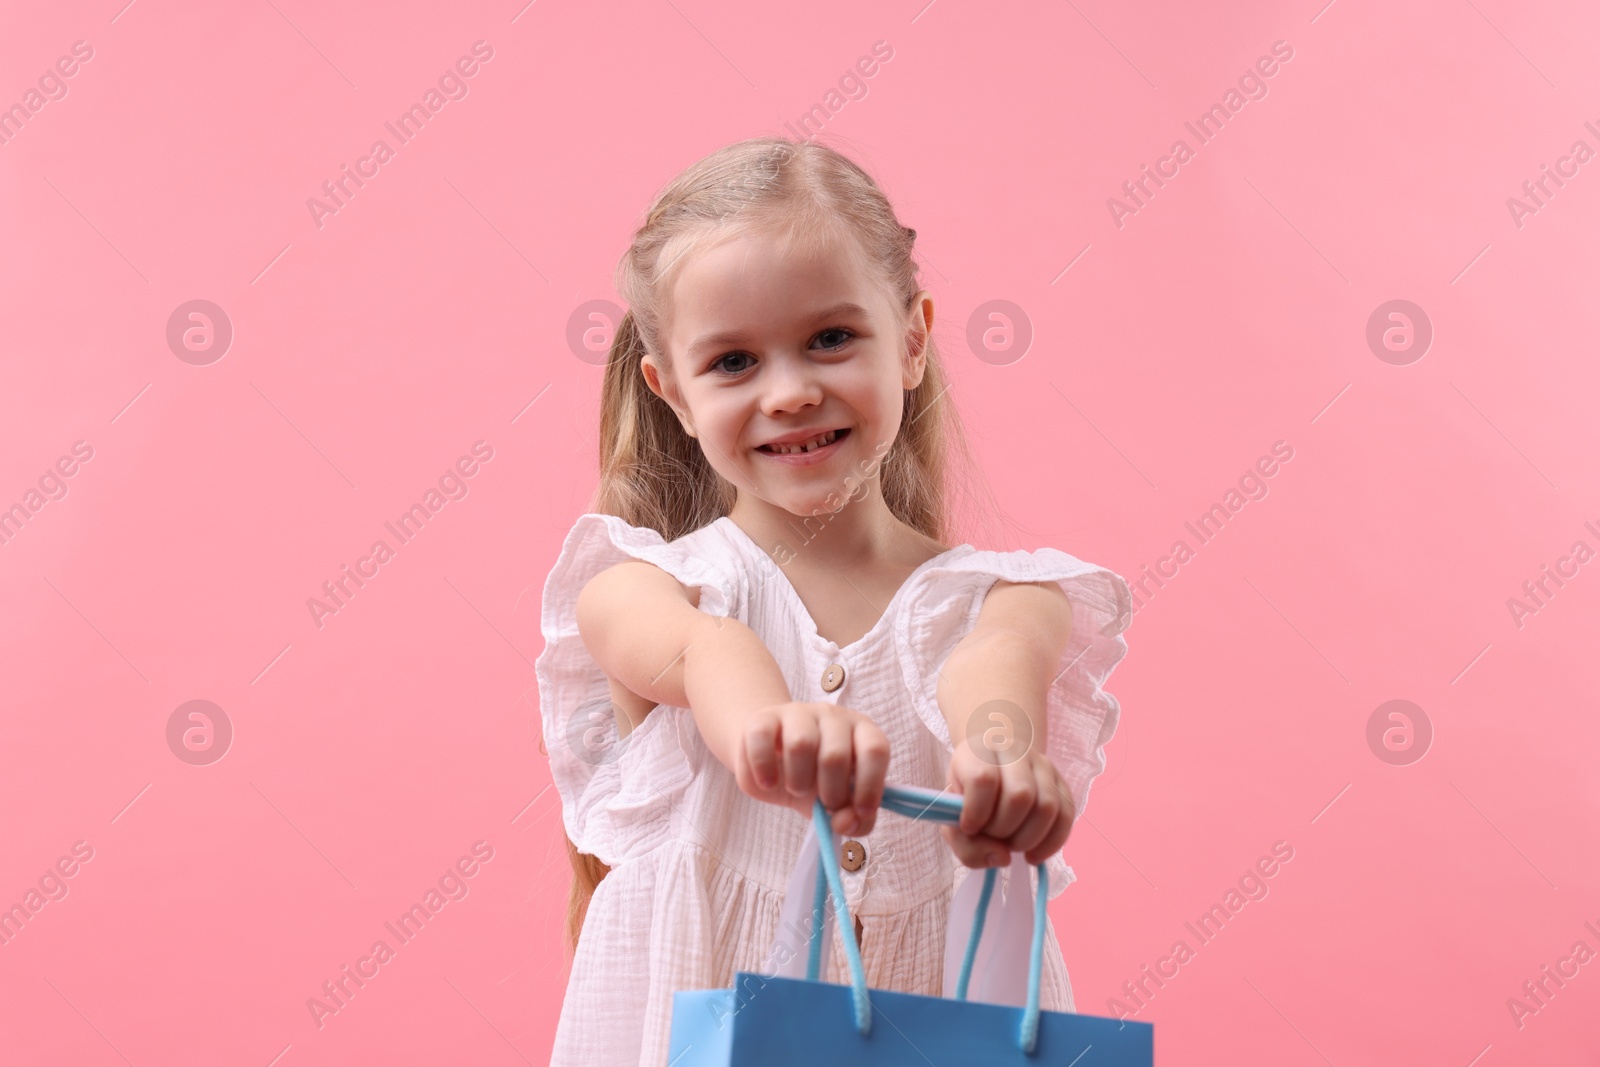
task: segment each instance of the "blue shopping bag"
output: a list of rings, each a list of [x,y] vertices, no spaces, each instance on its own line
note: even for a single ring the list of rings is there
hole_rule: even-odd
[[[852,931],[828,814],[819,799],[812,814],[820,858],[806,980],[738,971],[731,988],[674,993],[668,1061],[671,1067],[809,1067],[824,1063],[844,1067],[945,1067],[949,1065],[1078,1065],[1082,1067],[1153,1067],[1153,1024],[1039,1009],[1039,993],[1048,885],[1045,864],[1037,864],[1038,886],[1034,898],[1026,999],[1023,1007],[967,1001],[966,992],[998,869],[987,868],[953,999],[868,988],[854,936],[843,936],[851,977],[849,986],[818,982],[825,931],[821,920],[825,895],[831,896],[839,930]],[[961,797],[918,788],[892,785],[885,788],[882,808],[909,817],[956,823],[961,811]]]

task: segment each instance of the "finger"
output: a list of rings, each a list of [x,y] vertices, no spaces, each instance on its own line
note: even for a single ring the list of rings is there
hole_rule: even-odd
[[[1026,761],[1019,761],[1001,766],[1001,786],[995,808],[988,822],[981,827],[982,832],[998,840],[1006,841],[1015,833],[1034,806],[1037,798],[1037,789],[1031,764]]]
[[[819,730],[815,715],[800,708],[792,708],[783,715],[781,746],[785,786],[790,794],[797,797],[810,797],[815,789],[816,756],[819,743]]]
[[[1010,862],[1009,853],[1002,844],[982,835],[968,835],[961,832],[954,824],[943,824],[939,829],[959,862],[968,867],[979,868],[1002,866]]]
[[[1056,797],[1059,811],[1056,822],[1027,858],[1030,863],[1040,862],[1060,851],[1069,838],[1075,819],[1076,805],[1066,784],[1058,780],[1053,791]]]
[[[768,789],[777,784],[779,777],[779,764],[777,754],[779,720],[775,712],[753,713],[746,727],[743,740],[745,758],[757,787],[761,789]]]
[[[863,718],[857,721],[853,732],[855,747],[855,788],[853,801],[858,823],[856,833],[867,834],[874,828],[878,809],[881,804],[890,757],[890,749],[887,737],[875,723]]]
[[[1001,783],[999,769],[993,765],[982,764],[963,772],[958,772],[958,782],[963,798],[962,811],[958,826],[961,832],[970,835],[983,831],[992,818]]]
[[[1059,801],[1054,790],[1045,789],[1039,795],[1033,807],[1021,824],[1006,840],[1013,850],[1027,852],[1037,849],[1053,829],[1061,815]]]
[[[1031,864],[1043,863],[1061,851],[1070,833],[1071,823],[1062,815],[1058,815],[1057,820],[1039,844],[1030,850],[1025,850],[1025,859]]]
[[[838,814],[841,810],[850,811],[851,794],[849,780],[853,751],[852,725],[848,718],[830,715],[822,718],[819,724],[819,745],[816,758],[816,791],[826,810]],[[836,831],[847,833],[852,832],[853,827],[848,827],[837,817],[834,822]]]

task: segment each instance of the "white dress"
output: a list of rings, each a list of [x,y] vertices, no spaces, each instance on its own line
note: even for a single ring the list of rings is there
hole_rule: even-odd
[[[960,545],[918,566],[868,633],[843,647],[823,638],[778,564],[726,516],[673,542],[609,515],[584,514],[569,532],[543,592],[541,622],[546,645],[536,663],[542,727],[566,832],[578,848],[612,867],[591,899],[573,963],[552,1052],[552,1067],[665,1067],[674,991],[731,987],[736,970],[775,973],[771,956],[785,890],[808,824],[793,810],[750,799],[705,745],[689,709],[659,706],[619,742],[605,676],[588,653],[576,626],[576,601],[587,580],[613,564],[632,559],[649,561],[700,592],[699,611],[746,623],[771,649],[795,700],[841,703],[873,718],[890,740],[889,782],[944,789],[950,748],[947,725],[934,696],[938,668],[972,627],[993,582],[1059,581],[1073,605],[1073,633],[1048,696],[1047,751],[1083,813],[1090,783],[1104,768],[1103,748],[1118,722],[1119,705],[1102,684],[1127,651],[1121,634],[1132,618],[1128,585],[1119,575],[1054,549],[998,552]],[[856,836],[867,856],[856,871],[840,868],[851,913],[862,921],[861,954],[869,987],[940,996],[946,926],[952,892],[972,870],[958,863],[934,824],[880,812],[872,833]],[[1075,1010],[1054,928],[1047,929],[1040,1003],[1045,1010]],[[1051,899],[1075,878],[1059,852],[1047,862]],[[823,981],[849,982],[837,927]],[[827,693],[821,679],[830,666],[843,667],[844,684]]]

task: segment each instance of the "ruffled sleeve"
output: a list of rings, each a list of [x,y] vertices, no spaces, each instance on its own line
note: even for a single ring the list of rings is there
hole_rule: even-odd
[[[535,663],[543,740],[560,800],[565,831],[580,851],[594,855],[609,866],[648,847],[651,837],[665,837],[670,803],[691,781],[698,733],[691,719],[659,706],[619,741],[607,678],[584,644],[577,625],[577,601],[588,580],[614,564],[631,560],[651,562],[687,586],[700,588],[699,611],[724,618],[734,611],[735,584],[713,560],[692,555],[689,538],[669,543],[654,529],[631,526],[615,515],[582,514],[567,536],[543,590],[540,625],[546,645]]]
[[[922,571],[915,595],[903,599],[898,635],[901,664],[916,714],[940,742],[950,747],[949,728],[935,698],[938,673],[959,642],[973,630],[987,594],[995,582],[1058,582],[1072,603],[1072,632],[1047,695],[1046,754],[1066,782],[1080,816],[1086,808],[1090,784],[1105,768],[1104,748],[1116,729],[1120,713],[1118,702],[1103,686],[1128,649],[1122,634],[1132,618],[1131,595],[1126,581],[1116,573],[1052,548],[1033,551],[1002,552],[973,550]],[[1074,877],[1058,852],[1048,863],[1052,898]]]

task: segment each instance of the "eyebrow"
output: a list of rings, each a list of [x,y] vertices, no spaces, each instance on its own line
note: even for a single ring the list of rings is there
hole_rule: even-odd
[[[736,343],[743,340],[744,336],[740,331],[730,330],[703,336],[691,344],[686,353],[692,358],[705,350]],[[867,310],[854,302],[843,301],[818,311],[813,314],[808,321],[814,324],[843,315],[868,316]]]

